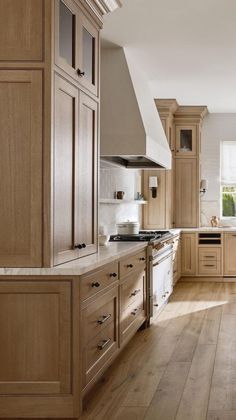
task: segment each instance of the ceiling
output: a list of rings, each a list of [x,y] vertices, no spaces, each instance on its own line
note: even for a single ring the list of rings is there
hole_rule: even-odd
[[[210,112],[221,112],[225,113],[236,112],[236,0],[228,0],[122,0],[123,6],[105,18],[104,27],[102,31],[102,38],[115,43],[128,49],[132,58],[143,71],[149,83],[153,97],[158,98],[176,98],[181,105],[207,105]]]

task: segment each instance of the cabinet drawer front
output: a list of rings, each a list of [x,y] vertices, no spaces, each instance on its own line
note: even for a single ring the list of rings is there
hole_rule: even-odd
[[[144,304],[143,300],[138,302],[134,302],[134,304],[128,307],[121,315],[120,336],[121,343],[131,334],[132,334],[135,329],[137,330],[138,328],[137,323],[143,324],[142,323],[144,319],[145,321],[145,313]]]
[[[83,387],[85,387],[93,378],[96,374],[103,366],[109,359],[118,347],[117,340],[117,330],[115,329],[113,324],[109,324],[105,329],[92,340],[83,348]]]
[[[82,333],[82,340],[84,345],[92,339],[98,334],[102,332],[109,324],[113,324],[115,329],[117,321],[118,292],[118,287],[116,287],[90,304],[82,312],[82,323],[81,327]]]
[[[120,299],[121,311],[123,311],[134,302],[139,302],[141,298],[143,300],[144,288],[145,276],[145,272],[139,273],[135,273],[131,274],[124,282],[120,287]]]
[[[220,261],[221,259],[221,248],[199,248],[199,260],[202,261]]]
[[[120,263],[120,278],[121,278],[134,271],[139,268],[145,267],[146,265],[146,250],[143,250],[143,251],[137,254],[126,258],[121,260]]]
[[[213,260],[211,261],[199,261],[199,275],[204,275],[211,274],[220,275],[221,273],[221,262],[219,261]]]
[[[81,299],[86,300],[105,288],[115,283],[118,279],[118,263],[112,263],[107,265],[104,269],[85,276],[82,276],[81,281]]]

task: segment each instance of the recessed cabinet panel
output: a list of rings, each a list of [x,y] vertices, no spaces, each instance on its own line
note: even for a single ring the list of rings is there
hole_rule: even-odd
[[[38,61],[43,60],[43,18],[44,0],[0,0],[0,61]]]
[[[196,275],[196,234],[194,234],[182,233],[181,252],[182,262],[181,267],[182,265],[181,273],[182,271],[182,275]]]
[[[182,157],[187,157],[196,156],[197,152],[197,138],[196,127],[194,126],[189,126],[185,125],[187,126],[176,126],[176,156],[179,157],[184,156]]]
[[[1,158],[0,173],[0,195],[2,199],[0,207],[0,267],[40,267],[42,263],[42,157],[42,76],[41,71],[26,71],[22,70],[14,71],[7,71],[1,70],[0,75],[0,154]]]
[[[63,79],[56,77],[55,88],[55,140],[54,187],[54,264],[58,264],[70,260],[79,256],[79,250],[73,250],[74,240],[74,209],[73,205],[74,195],[74,155],[75,143],[78,137],[77,121],[78,105],[78,90]]]
[[[224,275],[229,276],[236,276],[236,259],[235,255],[236,243],[236,234],[234,233],[225,233],[224,236],[224,258],[223,262],[224,270]]]
[[[176,201],[175,212],[175,223],[176,227],[198,227],[197,195],[196,193],[197,189],[197,159],[176,159],[175,166],[175,197]]]
[[[97,200],[97,103],[85,94],[81,93],[78,119],[79,117],[79,138],[78,147],[75,153],[75,233],[75,244],[82,244],[82,249],[79,251],[81,256],[90,254],[96,252],[97,248],[97,208],[96,204]]]
[[[38,282],[34,278],[34,281],[16,281],[0,282],[0,325],[1,337],[0,356],[1,360],[0,367],[0,395],[6,395],[23,394],[27,395],[58,394],[67,394],[71,392],[71,314],[71,290],[69,282],[42,281]]]

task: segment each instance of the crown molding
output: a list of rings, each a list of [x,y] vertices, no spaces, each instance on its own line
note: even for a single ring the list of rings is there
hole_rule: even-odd
[[[174,112],[175,113],[179,106],[177,101],[175,100],[177,99],[154,99],[159,115],[163,118],[166,118],[173,117]]]

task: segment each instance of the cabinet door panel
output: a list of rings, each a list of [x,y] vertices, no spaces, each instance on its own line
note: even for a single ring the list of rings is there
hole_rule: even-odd
[[[42,75],[40,71],[20,71],[0,71],[0,124],[1,128],[0,139],[0,154],[1,158],[0,173],[0,195],[2,199],[0,210],[0,266],[19,267],[40,267],[42,263],[42,186]]]
[[[43,12],[44,0],[0,0],[0,61],[38,61],[43,59]]]
[[[182,265],[181,263],[182,269],[182,274],[185,275],[196,275],[196,235],[194,234],[188,234],[183,233],[182,236],[181,249]]]
[[[78,104],[78,90],[63,79],[56,77],[55,88],[55,147],[54,182],[54,264],[63,263],[79,256],[79,251],[73,249],[74,241],[74,195],[73,191],[74,187],[74,155],[75,145],[78,135],[77,122]]]
[[[176,187],[176,200],[175,227],[197,227],[198,225],[197,197],[199,193],[197,189],[197,159],[176,159],[175,165],[176,169],[175,179]]]
[[[224,236],[224,275],[230,275],[235,276],[236,274],[236,260],[235,256],[236,244],[236,234],[232,233],[226,233]]]
[[[85,244],[86,248],[81,249],[80,254],[82,256],[96,252],[97,248],[97,146],[97,103],[95,102],[85,94],[81,93],[80,97],[79,122],[79,140],[77,149],[75,152],[75,177],[76,181],[75,188],[75,243],[80,244]]]
[[[31,282],[18,280],[17,282],[0,282],[0,328],[1,334],[0,359],[0,394],[48,394],[71,393],[71,304],[70,300],[71,290],[70,282],[39,282],[35,281]]]
[[[82,13],[80,18],[79,37],[78,35],[79,43],[79,66],[81,70],[84,74],[81,78],[80,82],[89,90],[97,96],[98,90],[98,61],[99,39],[99,32],[95,25],[90,22]]]
[[[176,125],[176,151],[177,157],[187,156],[191,157],[192,156],[196,156],[197,152],[197,131],[196,126],[187,125],[181,126]]]

